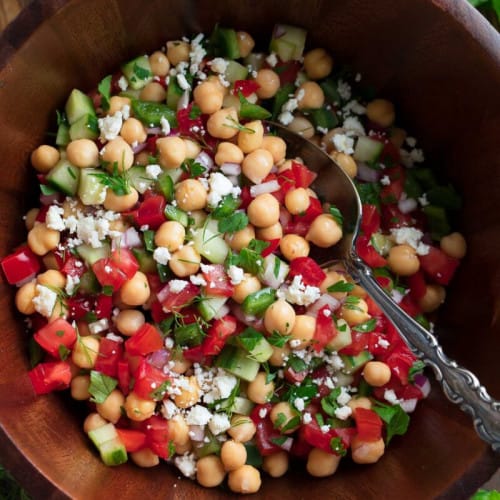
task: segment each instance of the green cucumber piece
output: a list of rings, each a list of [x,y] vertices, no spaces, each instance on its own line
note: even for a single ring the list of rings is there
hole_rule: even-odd
[[[215,56],[231,59],[236,59],[240,57],[239,45],[237,35],[235,29],[222,28],[217,25],[214,30],[210,38],[210,46],[211,50]]]
[[[131,185],[140,193],[142,194],[148,190],[155,181],[146,175],[146,168],[140,165],[136,165],[127,170],[127,175]]]
[[[67,159],[61,159],[50,171],[47,176],[47,182],[68,196],[74,196],[78,189],[80,174],[80,169],[71,164]]]
[[[86,244],[82,244],[76,247],[76,251],[81,258],[84,259],[88,266],[90,266],[99,260],[103,258],[109,257],[110,253],[110,247],[108,243],[103,243],[103,246],[96,248],[91,247],[91,246]]]
[[[105,201],[107,187],[102,184],[96,174],[102,174],[102,169],[87,168],[81,169],[80,176],[80,180],[78,190],[78,195],[84,205],[96,205],[101,204]]]
[[[201,344],[203,340],[203,333],[198,323],[194,322],[186,325],[177,326],[174,331],[174,335],[176,344],[183,346],[193,347]]]
[[[166,100],[166,104],[170,110],[176,111],[179,100],[183,96],[184,91],[179,85],[176,78],[171,77],[168,84]]]
[[[363,351],[356,356],[352,356],[342,355],[340,356],[344,364],[344,368],[342,370],[343,373],[350,375],[361,369],[365,364],[373,358],[372,354],[368,351]]]
[[[168,203],[174,199],[175,192],[174,187],[174,182],[171,176],[166,172],[162,172],[158,177],[156,181],[159,190]]]
[[[265,338],[263,334],[250,327],[247,328],[240,334],[235,339],[238,345],[247,352],[254,359],[260,363],[266,362],[273,354],[273,349],[270,343]]]
[[[205,434],[205,439],[202,441],[193,443],[194,452],[197,458],[201,458],[208,455],[219,455],[221,447],[221,443],[211,432],[207,430]]]
[[[253,72],[254,71],[258,71],[263,68],[263,67],[265,63],[265,54],[261,53],[257,53],[252,52],[248,56],[244,58],[244,63],[247,67],[250,66]]]
[[[131,88],[136,90],[144,88],[146,84],[153,80],[153,75],[148,56],[144,55],[133,59],[125,64],[121,67],[123,73],[127,79]]]
[[[91,270],[87,270],[81,277],[79,283],[78,290],[83,293],[92,294],[97,294],[101,290],[101,286],[98,281],[95,275]]]
[[[66,115],[69,125],[71,125],[85,115],[96,115],[95,109],[91,98],[79,90],[77,89],[73,89],[69,96],[65,106],[65,111]]]
[[[229,251],[229,247],[220,234],[218,230],[218,221],[215,220],[208,217],[203,227],[194,230],[193,235],[194,246],[197,251],[209,261],[216,264],[223,264]]]
[[[127,453],[124,445],[120,440],[115,427],[111,422],[91,431],[88,433],[89,437],[97,448],[105,465],[112,466],[119,465],[127,461]]]
[[[332,104],[335,103],[340,103],[342,100],[338,92],[337,82],[331,78],[327,78],[319,84],[323,91],[327,102]]]
[[[336,327],[337,333],[333,339],[327,344],[328,348],[334,351],[338,351],[352,343],[352,339],[351,330],[349,326],[346,321],[342,319],[338,319],[336,322]]]
[[[56,136],[56,145],[61,146],[65,146],[71,141],[69,133],[69,125],[66,123],[60,123],[58,127],[57,133]]]
[[[215,361],[215,365],[224,369],[234,375],[249,382],[254,380],[259,370],[260,366],[259,362],[248,357],[248,353],[242,349],[230,345],[226,345],[218,356]]]
[[[272,288],[268,287],[248,295],[245,299],[242,304],[242,310],[247,314],[255,316],[262,316],[270,305],[275,302],[276,298],[276,290]]]
[[[201,315],[205,321],[209,321],[215,318],[225,303],[227,302],[228,298],[224,297],[216,297],[202,296],[200,301],[198,304],[198,309]]]
[[[227,62],[227,66],[224,75],[225,78],[228,82],[233,83],[238,80],[246,80],[248,73],[248,68],[239,63],[235,61],[229,60]]]
[[[262,268],[262,272],[259,273],[259,279],[265,284],[269,286],[273,285],[277,287],[282,284],[285,280],[288,274],[290,267],[289,265],[274,254],[270,254],[264,258],[264,263]]]
[[[186,228],[189,224],[189,218],[187,213],[176,206],[170,204],[165,206],[164,213],[165,217],[170,220],[178,222]]]
[[[438,206],[432,205],[427,205],[422,209],[427,217],[427,222],[429,226],[431,237],[433,240],[438,241],[443,237],[451,233],[451,227],[449,223],[447,214],[444,208]]]
[[[357,140],[353,156],[355,160],[367,163],[371,163],[376,162],[380,155],[383,149],[383,143],[375,140],[367,136],[361,136]]]
[[[305,45],[307,31],[298,27],[282,24],[276,24],[274,28],[272,38],[270,44],[270,51],[276,53],[284,63],[290,60],[298,60],[302,57]]]
[[[132,109],[135,117],[143,123],[147,127],[155,127],[160,126],[162,117],[164,117],[169,123],[172,128],[176,128],[177,124],[176,114],[167,104],[138,100],[132,100]]]
[[[329,110],[325,108],[318,108],[310,111],[310,115],[312,119],[314,125],[316,129],[320,128],[330,130],[338,126],[339,120],[337,116],[333,110]]]
[[[372,234],[370,241],[375,250],[381,255],[384,256],[388,255],[390,250],[394,244],[388,237],[378,232]]]
[[[243,397],[238,396],[234,398],[233,411],[233,413],[249,416],[254,406],[254,403],[248,399]]]
[[[69,136],[72,141],[79,139],[86,139],[95,140],[99,136],[99,132],[98,121],[96,116],[91,114],[85,114],[72,124],[69,129]]]
[[[139,270],[144,273],[155,273],[157,270],[156,262],[151,254],[144,249],[140,249],[134,248],[132,252],[136,258],[139,264]]]

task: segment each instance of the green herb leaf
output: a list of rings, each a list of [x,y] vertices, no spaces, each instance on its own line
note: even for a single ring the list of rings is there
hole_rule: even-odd
[[[54,194],[59,192],[58,190],[49,185],[45,184],[40,184],[40,190],[43,195],[50,196]]]
[[[249,352],[252,352],[261,341],[262,341],[263,337],[262,333],[259,332],[251,327],[247,327],[241,334],[237,336],[237,341],[243,348]]]
[[[56,114],[57,124],[58,126],[63,125],[68,125],[68,121],[66,116],[64,112],[60,112],[59,110],[56,110]]]
[[[170,380],[166,380],[160,384],[160,386],[150,393],[151,400],[152,399],[156,401],[159,401],[163,399],[166,393],[168,388],[171,384]]]
[[[488,490],[480,489],[469,499],[472,500],[500,500],[500,492],[496,490]],[[499,6],[499,11],[498,13],[500,18],[500,4]]]
[[[195,104],[194,104],[189,112],[188,116],[190,120],[194,120],[199,117],[202,113],[200,107]]]
[[[114,291],[114,289],[112,285],[104,285],[102,288],[102,293],[107,296],[112,296]]]
[[[415,375],[419,374],[423,374],[422,373],[425,367],[425,363],[424,362],[420,360],[416,360],[410,368],[408,374],[408,378],[409,382],[413,383]]]
[[[287,418],[285,414],[281,412],[279,412],[273,424],[273,426],[275,429],[279,428],[286,422]]]
[[[350,310],[362,311],[358,304],[360,303],[360,298],[356,296],[350,295],[351,296],[347,296],[344,302],[344,307],[345,307]]]
[[[173,440],[169,440],[168,445],[168,457],[170,458],[174,456],[176,452],[175,442],[174,444]]]
[[[290,355],[287,363],[287,367],[291,368],[294,372],[299,373],[307,370],[307,366],[306,362],[302,359],[295,355]]]
[[[91,401],[99,404],[104,402],[111,392],[116,388],[117,384],[117,380],[113,378],[94,370],[90,371],[90,381],[89,392],[92,396]]]
[[[146,250],[150,252],[154,252],[156,246],[154,241],[155,233],[153,230],[147,230],[143,232],[144,247],[145,245]]]
[[[399,404],[391,406],[377,401],[373,409],[386,424],[386,443],[388,444],[394,435],[404,435],[407,431],[410,419],[408,415],[404,411]]]
[[[330,214],[334,219],[341,228],[343,224],[343,217],[340,211],[335,205],[331,205],[329,209]]]
[[[222,219],[218,221],[218,228],[219,232],[224,233],[234,233],[243,229],[247,226],[249,222],[248,218],[245,213],[241,212],[236,212],[226,218]]]
[[[60,359],[64,361],[65,360],[67,359],[71,352],[64,344],[60,344],[58,348],[58,352]]]
[[[326,396],[321,399],[321,405],[324,412],[331,417],[335,417],[335,411],[340,407],[336,400],[339,396],[341,392],[341,388],[339,387],[334,389]]]
[[[256,133],[254,132],[256,131],[239,123],[237,120],[230,116],[226,116],[226,120],[223,124],[223,127],[224,126],[248,133],[252,134]]]
[[[306,404],[317,395],[318,391],[318,386],[314,383],[310,377],[307,377],[299,386],[291,385],[285,394],[284,399],[292,404],[298,398],[303,399]]]
[[[116,195],[121,196],[126,195],[130,193],[130,188],[128,176],[126,170],[119,172],[117,162],[113,162],[113,172],[111,173],[104,171],[100,173],[95,173],[91,175],[96,177],[102,185],[110,188]]]
[[[323,426],[325,422],[324,421],[323,415],[319,413],[316,413],[315,417],[318,424],[321,428]]]
[[[376,183],[364,183],[355,181],[356,188],[363,204],[369,204],[376,205],[380,210],[380,196],[381,186]]]
[[[341,438],[340,437],[336,437],[331,439],[330,443],[330,447],[334,453],[338,455],[344,457],[347,453],[347,451],[345,447]]]
[[[296,428],[297,427],[301,424],[301,416],[297,415],[293,417],[286,423],[286,425],[282,427],[281,432],[286,432]]]
[[[287,441],[288,437],[284,435],[283,436],[275,437],[270,439],[270,441],[280,447]]]
[[[215,209],[212,211],[211,216],[216,219],[221,219],[229,216],[234,213],[236,209],[240,206],[241,200],[236,198],[229,194],[229,195],[224,196]]]
[[[197,162],[193,159],[189,159],[182,163],[181,168],[183,171],[190,175],[191,178],[196,178],[201,176],[206,170],[204,166]]]
[[[274,330],[271,335],[267,337],[267,341],[272,345],[279,348],[283,348],[286,343],[292,338],[291,335],[284,335],[279,332],[276,330]]]
[[[377,323],[375,318],[373,318],[363,323],[359,324],[354,327],[353,328],[354,331],[363,333],[367,333],[372,332],[375,328]]]
[[[136,63],[134,63],[133,70],[133,72],[139,79],[144,80],[152,76],[151,72],[149,69],[141,67]]]
[[[96,313],[92,311],[90,311],[85,314],[84,319],[87,323],[91,323],[97,321],[98,319]]]
[[[101,106],[104,111],[108,111],[110,106],[111,91],[111,87],[112,75],[109,75],[104,78],[101,81],[98,85],[97,89],[101,96]]]
[[[327,288],[328,293],[337,293],[350,292],[354,289],[355,285],[351,283],[349,283],[343,280],[341,280],[332,285]]]

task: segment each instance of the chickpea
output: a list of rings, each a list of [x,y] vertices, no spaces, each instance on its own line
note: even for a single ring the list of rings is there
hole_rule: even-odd
[[[347,154],[335,151],[330,154],[332,158],[344,171],[351,179],[355,178],[357,174],[357,166],[356,162],[353,157]]]
[[[149,298],[151,293],[148,280],[145,274],[140,271],[137,271],[132,278],[126,281],[120,289],[119,293],[121,301],[126,305],[135,306],[139,306],[145,304]]]
[[[238,132],[237,124],[239,124],[237,111],[233,106],[228,108],[224,108],[212,114],[207,121],[207,130],[213,137],[221,139],[229,139],[236,136]]]
[[[135,118],[128,118],[123,124],[120,133],[121,136],[128,144],[141,143],[145,142],[147,138],[147,134],[145,129],[143,125],[140,121]]]
[[[184,384],[180,389],[181,393],[173,396],[173,400],[178,408],[188,408],[194,405],[199,401],[200,395],[200,389],[197,380],[195,376],[189,377],[183,377],[184,381],[187,383],[185,387]]]
[[[351,409],[353,413],[356,408],[372,409],[372,404],[369,398],[360,396],[362,397],[359,397],[351,398],[351,399],[347,404]]]
[[[287,472],[289,463],[289,459],[288,454],[284,451],[279,451],[267,456],[263,457],[263,461],[262,468],[266,472],[272,477],[276,478],[281,477]]]
[[[180,167],[182,163],[186,160],[186,145],[182,138],[174,136],[169,136],[167,137],[163,137],[157,140],[156,144],[160,155],[159,160],[161,166],[168,169],[172,169]]]
[[[385,450],[385,445],[382,438],[376,441],[371,442],[363,441],[356,435],[351,442],[351,449],[352,459],[355,463],[362,464],[369,464],[377,462],[382,456]]]
[[[337,127],[328,131],[321,139],[320,143],[321,147],[327,151],[327,153],[329,153],[336,152],[333,140],[336,134],[342,134],[346,131],[344,129]]]
[[[183,243],[186,235],[184,226],[182,226],[179,222],[173,221],[168,221],[161,224],[155,234],[154,240],[156,245],[167,248],[171,252],[176,251]]]
[[[230,436],[236,441],[244,443],[250,441],[253,437],[256,431],[256,427],[252,420],[247,416],[234,414],[231,419],[231,428],[227,431]]]
[[[298,412],[287,402],[280,402],[274,405],[270,413],[270,418],[273,423],[273,427],[279,429],[282,434],[290,434],[296,431],[301,424]],[[291,427],[294,423],[295,420],[297,424]]]
[[[184,446],[190,441],[189,434],[189,428],[184,418],[181,414],[176,414],[173,418],[169,420],[169,428],[168,426],[169,437],[174,443],[176,445]]]
[[[113,190],[108,188],[106,192],[106,196],[103,205],[107,210],[111,210],[117,212],[122,212],[127,211],[133,208],[136,204],[139,198],[139,195],[136,189],[130,186],[130,191],[128,194],[120,195],[116,194]]]
[[[360,324],[370,319],[370,315],[368,313],[368,306],[366,302],[362,299],[358,299],[354,307],[346,304],[342,305],[340,316],[351,326]]]
[[[270,69],[260,69],[257,73],[255,80],[260,87],[256,92],[259,98],[263,99],[267,99],[273,97],[277,92],[280,87],[280,79],[278,74],[274,71]]]
[[[305,315],[296,315],[295,322],[293,327],[290,333],[292,337],[289,342],[291,349],[304,349],[312,343],[316,326],[316,317]]]
[[[119,173],[129,169],[133,165],[134,159],[134,154],[130,146],[123,138],[119,136],[107,143],[105,147],[101,151],[101,156],[103,161],[108,163],[108,171],[112,172],[116,163]]]
[[[302,136],[307,139],[311,139],[314,135],[315,131],[313,124],[306,118],[302,116],[295,116],[291,122],[287,127],[290,130]]]
[[[185,245],[174,253],[169,261],[169,266],[176,276],[181,277],[189,276],[198,272],[201,261],[201,255],[195,250],[193,246]]]
[[[90,394],[88,390],[90,385],[90,377],[87,375],[80,375],[75,377],[71,381],[71,395],[73,399],[82,401],[90,398]]]
[[[66,278],[60,271],[54,270],[49,270],[42,273],[37,276],[37,283],[41,285],[54,287],[55,288],[63,289],[66,285]]]
[[[262,228],[256,228],[256,235],[258,239],[267,241],[275,239],[281,239],[283,235],[283,229],[280,223],[276,222],[270,226]]]
[[[346,282],[348,281],[346,276],[335,271],[326,271],[326,277],[320,285],[320,289],[322,293],[328,293],[338,300],[343,300],[346,296],[348,292],[328,292],[328,288],[334,285],[339,282]]]
[[[273,395],[274,389],[274,382],[272,381],[266,383],[267,374],[264,372],[260,372],[256,375],[255,379],[248,384],[247,393],[248,398],[252,401],[258,404],[263,404],[269,401]]]
[[[39,209],[37,208],[33,208],[28,211],[24,217],[26,229],[29,231],[33,228],[36,221],[36,219],[39,213]]]
[[[132,309],[124,310],[119,312],[115,319],[115,324],[117,328],[120,333],[126,336],[130,336],[134,335],[137,331],[145,322],[145,316],[141,311]]]
[[[240,102],[238,97],[234,95],[229,93],[225,93],[224,95],[223,93],[223,99],[222,108],[233,108],[238,112],[236,113],[240,113],[241,107],[241,102]]]
[[[36,222],[33,227],[28,233],[27,241],[30,248],[36,255],[42,256],[46,254],[50,251],[56,249],[60,241],[60,235],[59,231],[47,228],[46,223]]]
[[[280,244],[280,250],[284,257],[289,261],[293,260],[295,258],[308,256],[310,251],[310,246],[306,239],[298,235],[292,234],[287,234],[281,239]]]
[[[203,81],[194,88],[193,94],[194,100],[200,109],[202,113],[210,115],[218,111],[222,108],[224,95],[223,95],[216,83],[209,81]]]
[[[318,80],[324,78],[330,74],[333,68],[333,58],[322,48],[315,48],[304,55],[304,66],[307,76],[312,80]]]
[[[283,335],[289,334],[295,323],[296,314],[293,308],[289,303],[282,299],[278,299],[266,309],[264,316],[264,325],[268,333],[272,334],[275,331]]]
[[[156,51],[149,56],[149,62],[153,75],[158,76],[167,76],[170,69],[170,63],[165,54],[161,51]]]
[[[220,166],[225,163],[234,163],[241,164],[244,158],[244,155],[240,148],[234,144],[227,142],[220,142],[217,147],[215,158],[215,163]]]
[[[33,299],[36,294],[36,282],[34,279],[33,281],[26,283],[19,288],[16,293],[15,299],[15,303],[17,308],[19,312],[26,315],[30,315],[36,313],[35,307],[33,303]]]
[[[178,183],[175,188],[175,198],[180,209],[187,211],[204,209],[207,204],[207,192],[202,183],[196,179],[187,179]]]
[[[158,82],[153,81],[146,84],[143,89],[141,89],[139,96],[141,100],[153,102],[163,102],[166,98],[166,92],[164,87]]]
[[[366,109],[366,114],[369,120],[378,125],[385,128],[390,127],[394,123],[395,117],[395,112],[394,105],[390,101],[383,99],[375,99],[367,104]]]
[[[317,109],[323,106],[325,97],[322,89],[316,82],[310,81],[306,81],[298,88],[295,94],[296,98],[300,98],[298,102],[298,110],[311,109]]]
[[[51,322],[59,318],[67,319],[69,315],[69,310],[68,303],[66,299],[58,299],[55,304],[51,314],[47,319]]]
[[[95,142],[89,139],[78,139],[73,141],[72,141],[67,145],[66,152],[67,158],[70,163],[75,166],[81,168],[94,167],[99,165],[99,151]]]
[[[314,219],[306,235],[306,239],[321,248],[327,248],[334,245],[339,242],[343,235],[341,226],[337,222],[331,214],[321,214]]]
[[[58,150],[52,146],[46,145],[42,145],[37,148],[31,153],[31,162],[33,166],[38,172],[45,173],[52,169],[56,165],[60,158],[60,154]]]
[[[178,40],[179,41],[171,41],[167,42],[166,47],[167,50],[166,54],[169,61],[171,65],[176,66],[181,62],[185,62],[189,61],[190,45],[186,42]]]
[[[115,423],[120,419],[121,415],[121,409],[125,402],[125,398],[123,394],[119,389],[114,389],[108,396],[103,403],[96,403],[96,410],[102,417],[110,422]]]
[[[326,477],[334,474],[336,471],[340,462],[341,457],[318,448],[313,448],[310,452],[308,456],[306,467],[309,474],[315,477]]]
[[[446,292],[445,288],[439,285],[435,284],[430,284],[426,286],[426,290],[424,295],[418,302],[420,307],[424,313],[429,313],[435,311],[444,301],[446,296]]]
[[[392,127],[390,132],[390,136],[389,138],[392,143],[393,144],[399,149],[403,147],[407,134],[405,130],[397,127]]]
[[[443,237],[440,242],[440,246],[443,251],[449,256],[454,258],[461,259],[466,256],[467,250],[467,246],[466,241],[464,237],[461,233],[455,232]]]
[[[255,41],[250,34],[244,31],[239,31],[236,33],[240,57],[245,58],[250,54],[253,49],[255,45]]]
[[[365,366],[363,370],[362,374],[366,382],[372,386],[376,387],[380,387],[388,383],[391,377],[391,370],[389,366],[385,363],[377,361],[369,361]]]
[[[261,289],[261,283],[259,279],[251,274],[245,273],[242,281],[237,285],[234,288],[232,296],[233,300],[241,304],[245,299],[249,295]]]
[[[124,407],[126,414],[129,419],[133,421],[143,421],[151,417],[154,413],[156,404],[154,401],[140,398],[136,393],[130,392],[127,396],[125,400]]]
[[[351,277],[347,280],[355,287],[351,290],[350,294],[357,297],[364,299],[365,299],[368,295],[365,289],[358,285],[354,283],[353,283]]]
[[[229,88],[224,86],[221,81],[218,75],[213,74],[208,76],[205,81],[210,82],[216,85],[216,86],[219,90],[224,96],[228,94],[229,94]]]
[[[135,452],[131,452],[130,456],[133,462],[138,466],[144,468],[148,468],[153,467],[159,464],[160,460],[158,456],[149,448],[144,448]]]
[[[80,337],[75,344],[72,351],[72,362],[77,366],[81,368],[89,369],[93,368],[97,359],[99,351],[99,341],[96,337],[90,336]]]
[[[271,153],[264,149],[259,148],[248,154],[243,161],[242,166],[242,173],[255,184],[261,183],[265,177],[269,174],[273,166],[273,159]]]
[[[286,144],[282,138],[275,136],[264,136],[261,148],[268,150],[271,154],[273,158],[273,163],[277,164],[284,160],[286,155]]]
[[[272,356],[268,359],[271,366],[280,367],[285,365],[286,363],[285,359],[287,359],[291,351],[290,347],[286,343],[282,348],[274,346],[272,346],[273,352]]]
[[[210,455],[202,457],[198,460],[196,469],[196,478],[199,484],[205,487],[215,487],[221,484],[224,480],[226,474],[221,459],[215,455]]]
[[[112,96],[110,100],[110,107],[108,111],[108,115],[112,116],[113,115],[117,113],[115,112],[122,111],[125,106],[131,107],[131,102],[130,98],[126,97],[118,96]]]
[[[251,224],[257,227],[268,227],[279,221],[280,209],[279,203],[273,195],[269,193],[265,193],[257,196],[250,203],[247,209],[247,214]]]
[[[309,208],[310,202],[308,191],[304,188],[299,187],[288,191],[285,196],[285,206],[290,213],[294,215],[300,214],[305,212]]]
[[[226,471],[231,471],[236,469],[244,465],[247,459],[247,452],[245,447],[240,441],[229,440],[224,442],[221,448],[220,456],[222,461],[223,466]]]
[[[254,120],[256,121],[249,122],[245,124],[245,128],[239,131],[237,138],[237,142],[240,149],[245,153],[250,153],[262,147],[264,133],[264,129],[261,120]],[[267,151],[271,158],[271,166],[272,164],[272,155]]]
[[[243,229],[232,234],[229,234],[225,237],[232,250],[239,251],[243,248],[247,247],[251,240],[255,238],[255,228],[250,224]]]
[[[420,269],[420,262],[414,248],[406,244],[393,246],[389,251],[389,254],[387,258],[388,265],[393,272],[400,276],[409,276],[414,274]]]
[[[87,434],[91,431],[103,426],[107,424],[108,422],[100,416],[97,412],[93,412],[88,415],[84,421],[83,428],[85,433],[87,433]]]
[[[184,139],[184,140],[186,147],[186,158],[189,159],[194,159],[199,155],[201,151],[201,147],[198,143],[193,140],[189,139]]]
[[[228,474],[228,485],[232,492],[239,493],[255,493],[260,489],[261,483],[260,471],[251,465],[244,465]]]
[[[181,454],[188,453],[193,447],[191,440],[190,442],[189,440],[186,444],[182,445],[175,445],[175,453],[179,455],[183,455]]]

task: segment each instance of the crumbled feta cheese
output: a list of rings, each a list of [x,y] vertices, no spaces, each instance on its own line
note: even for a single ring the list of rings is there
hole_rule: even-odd
[[[47,228],[59,231],[65,231],[65,224],[62,216],[64,215],[64,209],[56,205],[51,205],[47,211],[45,220]]]
[[[379,346],[385,349],[387,349],[389,347],[390,343],[385,339],[379,338],[378,343]]]
[[[193,479],[195,478],[197,468],[196,467],[196,459],[194,454],[185,453],[184,455],[175,457],[174,462],[176,466],[184,476]]]
[[[259,416],[262,420],[263,419],[267,416],[267,408],[264,407],[259,410]]]
[[[380,183],[385,186],[387,186],[391,184],[391,181],[388,175],[384,175],[380,180]]]
[[[409,227],[402,227],[400,228],[395,228],[391,229],[391,233],[397,244],[406,244],[410,246],[415,249],[418,255],[425,255],[429,253],[429,246],[421,242],[423,235],[422,231],[418,229]]]
[[[414,163],[422,163],[425,159],[424,154],[422,149],[412,149],[410,152],[410,157]]]
[[[350,417],[352,413],[352,409],[348,406],[344,406],[337,408],[334,412],[336,417],[341,420],[345,420]]]
[[[354,153],[354,139],[345,134],[335,134],[332,139],[332,141],[337,151],[350,155],[350,154]]]
[[[240,284],[243,281],[244,277],[244,271],[243,269],[239,267],[234,265],[230,265],[228,269],[227,273],[230,279],[231,284],[236,285]]]
[[[398,290],[399,289],[393,288],[390,293],[392,299],[395,303],[399,304],[403,300],[404,296],[405,295]]]
[[[184,74],[177,74],[176,76],[177,82],[179,86],[182,90],[190,90],[191,87],[190,86]]]
[[[207,284],[206,280],[204,278],[201,274],[196,274],[198,275],[191,275],[190,278],[191,283],[197,286],[206,286]]]
[[[107,318],[103,318],[99,320],[88,324],[88,327],[91,334],[95,335],[104,331],[108,329],[109,327],[109,323]]]
[[[291,348],[296,348],[300,346],[301,344],[301,340],[297,339],[293,339],[289,341],[289,344]]]
[[[218,435],[224,432],[230,428],[231,424],[227,415],[222,413],[218,413],[213,415],[208,425],[209,429],[214,435]]]
[[[229,179],[220,172],[211,173],[208,181],[209,185],[209,191],[208,195],[207,200],[208,205],[212,207],[216,207],[220,202],[224,196],[231,194],[235,197],[239,195],[241,191],[239,187],[235,187]]]
[[[229,374],[225,375],[219,375],[213,378],[213,388],[217,390],[219,394],[220,398],[218,399],[223,399],[228,398],[233,390],[237,383],[237,380],[235,376]]]
[[[106,334],[106,338],[115,342],[119,343],[123,343],[124,341],[123,337],[122,337],[111,332],[110,332]]]
[[[129,119],[130,117],[130,107],[128,104],[124,104],[126,105],[123,105],[122,110],[121,108],[122,117],[124,121]]]
[[[189,425],[205,425],[209,422],[212,417],[211,413],[208,409],[200,405],[196,405],[191,408],[187,414],[186,419],[186,423]]]
[[[171,129],[169,121],[163,116],[160,118],[160,122],[161,130],[163,135],[167,135],[170,134]]]
[[[123,74],[118,80],[117,84],[121,91],[126,91],[128,88],[128,81],[127,79]]]
[[[157,164],[151,164],[146,166],[145,171],[147,177],[151,179],[156,180],[158,177],[162,172],[162,171],[161,167]]]
[[[355,76],[354,80],[356,81],[354,82],[360,82],[362,78],[362,75],[359,73],[358,72]]]
[[[173,348],[175,344],[174,339],[170,337],[166,337],[164,343],[166,349],[171,349]]]
[[[162,415],[168,420],[172,419],[175,415],[179,413],[179,409],[174,402],[168,399],[167,399],[163,401],[163,404],[161,410]]]
[[[390,403],[394,405],[399,403],[399,400],[396,395],[393,389],[385,389],[384,394],[384,399]]]
[[[203,60],[206,55],[206,52],[201,43],[203,39],[204,35],[200,33],[192,40],[191,45],[191,49],[189,54],[190,62],[189,72],[194,75],[200,80],[206,79],[206,75],[199,68]]]
[[[340,395],[338,396],[336,400],[339,405],[344,406],[351,400],[351,397],[345,387],[343,387],[342,386]]]
[[[338,80],[337,89],[339,94],[342,99],[346,101],[350,100],[351,96],[351,86],[346,82],[340,79]]]
[[[34,306],[36,311],[40,314],[45,317],[50,317],[54,309],[57,299],[57,293],[42,285],[36,285],[35,289],[36,293],[32,300]]]
[[[320,429],[322,433],[326,433],[329,432],[330,428],[330,426],[328,425],[324,425],[320,427]]]
[[[416,146],[416,142],[417,142],[415,138],[410,136],[409,136],[405,138],[406,145],[407,144],[412,148],[414,148]]]
[[[305,403],[303,399],[301,398],[296,398],[293,403],[295,407],[298,411],[303,411],[305,407]]]
[[[295,111],[298,107],[299,97],[303,98],[303,93],[300,93],[300,95],[298,94],[296,98],[293,97],[286,101],[283,105],[281,109],[282,112],[287,112],[285,111],[291,112]]]
[[[272,53],[265,59],[269,66],[274,67],[275,67],[278,62],[278,60],[276,55],[274,52],[270,52]]]
[[[73,276],[68,274],[66,278],[66,282],[65,291],[69,296],[73,295],[74,292],[76,288],[80,282],[80,279],[78,275]]]
[[[422,207],[429,205],[429,201],[428,201],[426,193],[425,193],[420,197],[418,197],[418,201]]]
[[[348,119],[350,114],[353,113],[357,115],[362,115],[366,113],[366,107],[365,107],[358,102],[356,99],[349,101],[342,109],[344,116],[348,115],[346,119]],[[342,128],[346,128],[344,123],[342,127]],[[352,118],[357,120],[357,118],[355,117],[350,117]]]
[[[170,259],[171,259],[171,255],[169,251],[166,247],[158,247],[154,250],[153,255],[153,259],[160,264],[165,265],[167,265]]]
[[[293,121],[294,117],[292,113],[288,111],[284,111],[278,115],[278,121],[285,126],[290,124]]]
[[[188,284],[188,282],[184,280],[179,280],[175,279],[170,281],[169,282],[169,290],[174,293],[180,293]]]
[[[321,293],[320,289],[309,285],[305,285],[302,281],[302,276],[296,275],[293,279],[292,283],[288,286],[282,286],[277,292],[278,298],[283,299],[293,304],[300,305],[309,305],[315,302],[320,297]]]
[[[220,74],[225,73],[226,69],[227,69],[228,63],[226,60],[220,57],[216,57],[209,63],[208,63],[213,71]]]
[[[108,116],[103,117],[98,119],[98,124],[100,131],[100,139],[110,141],[118,137],[122,127],[123,123],[123,116],[121,111],[117,111],[114,115]]]
[[[310,413],[307,412],[303,414],[303,422],[304,424],[308,424],[312,422],[312,417]]]
[[[316,130],[324,135],[328,133],[328,129],[329,128],[318,126],[317,125]]]

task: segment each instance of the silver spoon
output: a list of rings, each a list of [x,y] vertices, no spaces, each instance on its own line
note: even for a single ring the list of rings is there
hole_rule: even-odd
[[[326,267],[334,260],[341,260],[352,278],[363,287],[398,330],[402,338],[416,355],[433,368],[436,377],[448,399],[472,417],[475,428],[481,439],[490,444],[495,452],[500,452],[500,402],[491,398],[476,376],[446,356],[434,335],[425,329],[402,310],[377,283],[372,274],[371,268],[364,263],[356,253],[354,244],[359,232],[362,210],[361,201],[353,182],[335,162],[321,149],[301,136],[276,123],[269,123],[274,131],[287,142],[287,157],[300,157],[309,168],[318,174],[313,186],[319,197],[336,205],[344,216],[343,239],[331,249],[319,249],[313,256],[322,267]]]

